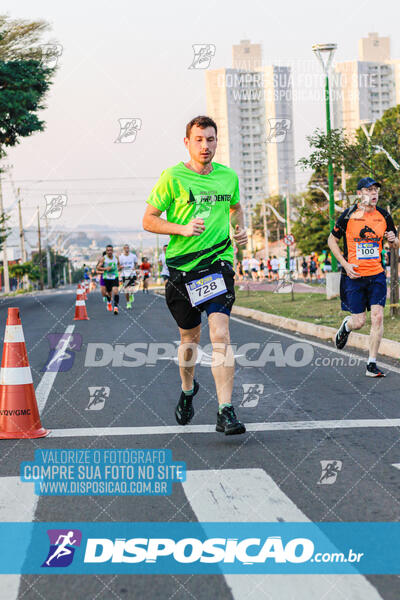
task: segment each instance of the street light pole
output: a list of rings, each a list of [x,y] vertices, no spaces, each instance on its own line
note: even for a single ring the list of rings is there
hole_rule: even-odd
[[[330,229],[332,230],[335,225],[334,197],[333,165],[331,154],[328,162],[328,181],[329,203]],[[325,87],[326,113],[326,126],[328,137],[331,133],[330,102],[329,83],[328,73],[326,74]],[[337,267],[333,270],[336,271]]]
[[[329,71],[337,45],[335,44],[331,43],[329,44],[317,44],[313,45],[312,49],[322,66],[325,76],[325,94],[326,116],[326,128],[328,137],[330,136],[331,130],[330,105],[329,78]],[[329,213],[330,229],[332,230],[335,224],[334,192],[333,169],[332,157],[330,153],[328,160],[328,177],[329,199]],[[337,259],[332,255],[332,271],[337,272]],[[327,53],[327,60],[324,62],[323,54]]]

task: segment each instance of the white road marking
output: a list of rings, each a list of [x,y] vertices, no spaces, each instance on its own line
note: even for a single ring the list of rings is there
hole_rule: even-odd
[[[36,389],[36,396],[39,413],[43,412],[45,406],[52,387],[54,383],[58,371],[46,371]],[[69,325],[66,329],[57,347],[57,352],[52,359],[52,363],[56,362],[56,356],[63,357],[70,341],[72,333],[76,325]]]
[[[394,463],[396,464],[392,464],[392,466],[400,470],[400,463]]]
[[[34,484],[21,482],[19,477],[0,477],[0,522],[32,522],[34,517],[38,498],[34,493]],[[17,600],[20,581],[20,575],[0,575],[0,600]],[[24,542],[25,546],[25,555],[31,539],[27,538]]]
[[[59,429],[53,429],[47,437],[69,437],[104,436],[157,435],[180,434],[205,433],[215,433],[215,425],[189,425],[184,427],[180,426],[124,427],[103,427]],[[333,429],[364,428],[383,428],[400,427],[400,419],[362,419],[358,420],[337,420],[315,421],[275,422],[266,422],[245,424],[248,432],[273,431],[298,430]]]
[[[310,522],[305,514],[287,497],[270,476],[262,469],[229,469],[216,471],[210,470],[188,471],[186,480],[182,485],[189,502],[199,522]],[[234,600],[280,600],[284,599],[309,600],[335,600],[339,598],[357,600],[382,600],[377,591],[366,578],[359,575],[224,575]]]
[[[327,345],[307,339],[303,334],[295,335],[287,333],[278,328],[274,329],[269,328],[263,325],[258,325],[258,324],[243,320],[235,316],[231,315],[230,319],[243,325],[247,325],[279,336],[283,336],[296,341],[297,343],[300,339],[304,339],[308,343],[316,347],[345,356],[357,359],[363,358],[361,356],[344,350],[340,350],[333,346]],[[379,365],[386,369],[400,374],[400,369],[384,362],[379,359]]]

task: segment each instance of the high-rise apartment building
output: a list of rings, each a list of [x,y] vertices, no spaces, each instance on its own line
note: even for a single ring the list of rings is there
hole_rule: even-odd
[[[233,68],[228,68],[206,71],[207,114],[214,118],[218,126],[218,146],[215,160],[234,168],[239,176],[242,202],[249,207],[269,195],[291,193],[295,192],[295,182],[291,72],[289,67],[271,66],[262,66],[262,46],[245,40],[233,46]]]
[[[359,39],[359,60],[341,62],[336,64],[332,84],[334,127],[343,128],[349,133],[353,133],[364,122],[373,122],[380,118],[386,110],[400,102],[400,61],[390,59],[390,37],[379,37],[377,33],[369,33],[367,38]]]

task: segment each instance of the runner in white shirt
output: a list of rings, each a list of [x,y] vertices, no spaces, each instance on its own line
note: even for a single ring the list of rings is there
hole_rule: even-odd
[[[253,280],[255,280],[258,278],[259,266],[259,262],[256,257],[251,257],[249,263],[250,263],[251,275]]]
[[[161,266],[161,272],[160,274],[166,284],[169,278],[169,270],[166,264],[166,256],[167,244],[163,245],[163,250],[159,257],[159,263]]]
[[[249,277],[249,271],[250,267],[249,263],[249,259],[246,257],[247,258],[243,258],[242,265],[244,275],[245,279],[248,279]]]
[[[123,247],[123,253],[119,257],[119,263],[122,268],[121,273],[122,282],[123,286],[134,286],[137,278],[136,268],[138,261],[136,254],[130,252],[129,245],[125,244]],[[134,299],[134,295],[129,293],[125,293],[127,304],[127,309],[132,309],[132,303]]]
[[[279,278],[279,265],[280,267],[279,261],[276,256],[273,256],[272,260],[271,258],[271,262],[273,278],[274,279],[278,280]]]

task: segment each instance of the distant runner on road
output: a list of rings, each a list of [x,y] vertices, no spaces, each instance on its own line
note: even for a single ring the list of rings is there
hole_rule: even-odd
[[[169,278],[169,270],[166,263],[166,251],[168,246],[166,243],[163,247],[163,250],[159,257],[159,263],[161,267],[161,272],[160,274],[166,284]]]
[[[385,237],[391,247],[398,248],[399,242],[392,217],[387,211],[377,206],[379,196],[380,184],[370,177],[366,177],[359,180],[357,188],[358,203],[345,210],[339,217],[328,239],[328,244],[332,252],[344,269],[341,278],[340,293],[342,310],[352,312],[351,316],[346,316],[336,335],[336,345],[340,350],[345,346],[351,331],[362,328],[366,320],[366,310],[371,311],[371,326],[369,344],[369,355],[366,371],[367,377],[384,377],[384,373],[376,364],[379,347],[383,334],[383,319],[387,290],[386,276],[381,260],[382,243]],[[344,253],[339,249],[338,240],[344,236]]]
[[[151,273],[151,269],[152,265],[151,264],[146,257],[142,257],[142,262],[139,267],[142,275],[143,287],[142,289],[143,293],[148,293],[148,281],[150,277]]]
[[[134,287],[137,277],[136,272],[136,268],[138,261],[137,255],[131,252],[128,244],[123,245],[123,251],[119,257],[119,261],[121,268],[121,275],[123,287]],[[125,295],[127,303],[127,309],[131,309],[134,298],[134,294],[125,292]]]
[[[102,273],[106,291],[107,303],[107,310],[114,313],[114,315],[118,315],[119,293],[119,271],[120,267],[118,257],[114,254],[112,245],[107,245],[105,255],[100,260],[96,269],[101,273]],[[113,300],[114,307],[111,305]]]
[[[237,174],[231,168],[212,162],[217,146],[217,125],[210,117],[200,116],[193,119],[187,124],[184,142],[191,159],[165,170],[150,195],[143,220],[144,229],[151,232],[171,236],[165,259],[171,276],[166,284],[166,303],[179,328],[181,341],[178,356],[182,387],[175,413],[176,420],[181,425],[187,425],[194,416],[193,399],[199,388],[199,383],[193,378],[201,329],[201,314],[204,310],[208,317],[210,337],[213,346],[212,367],[219,405],[216,430],[228,435],[245,433],[245,427],[237,418],[231,402],[234,376],[234,357],[230,343],[229,316],[235,299],[233,259],[234,255],[230,234],[230,218],[235,231],[233,236],[236,243],[246,245],[247,239],[239,197],[239,183]],[[166,219],[160,217],[166,210]]]

